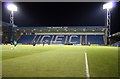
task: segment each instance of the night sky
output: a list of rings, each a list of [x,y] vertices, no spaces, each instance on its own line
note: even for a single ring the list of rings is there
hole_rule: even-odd
[[[18,6],[18,10],[19,11],[15,12],[15,24],[19,26],[41,26],[39,25],[45,26],[49,25],[60,26],[71,25],[88,26],[105,26],[106,20],[106,10],[103,10],[103,4],[106,2],[18,2],[14,3]],[[118,19],[120,20],[118,17],[119,11],[120,11],[118,7],[120,4],[116,3],[114,8],[111,11],[111,16],[112,21],[111,28],[112,33],[115,33],[120,31],[118,23]],[[2,8],[2,20],[5,22],[9,22],[9,16],[10,12],[8,11],[6,7],[6,3],[3,3]]]

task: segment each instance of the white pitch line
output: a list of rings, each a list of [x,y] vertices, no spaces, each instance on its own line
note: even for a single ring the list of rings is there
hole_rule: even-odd
[[[90,79],[90,77],[88,65],[87,53],[85,51],[85,59],[86,69],[86,73],[87,79]]]

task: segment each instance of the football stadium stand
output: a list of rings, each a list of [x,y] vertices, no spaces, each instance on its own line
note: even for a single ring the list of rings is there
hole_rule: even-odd
[[[21,35],[20,40],[19,38],[18,43],[26,44],[30,44],[35,41],[37,44],[42,44],[43,40],[44,41],[49,44],[81,44],[86,42],[84,41],[87,40],[90,44],[95,44],[104,45],[104,40],[103,35],[89,35],[88,34],[87,39],[85,39],[85,36],[80,35],[82,36],[78,35]]]
[[[120,40],[119,42],[117,42],[111,45],[114,46],[118,46],[119,48],[120,44]]]
[[[50,26],[52,27],[48,26],[39,26],[35,27],[15,27],[13,28],[14,34],[14,38],[16,34],[19,33],[17,37],[17,39],[18,43],[25,44],[33,44],[31,43],[36,42],[36,44],[42,44],[44,42],[47,44],[80,44],[85,45],[89,44],[106,45],[107,43],[107,37],[106,33],[107,29],[106,26]]]
[[[91,44],[100,45],[108,45],[108,30],[107,26],[15,26],[17,25],[12,26],[11,24],[7,23],[3,23],[4,29],[3,27],[2,43],[10,43],[14,40],[15,40],[20,44],[30,44],[34,43],[39,44],[43,44],[44,41],[47,44],[71,44],[69,45],[78,44],[87,45]]]
[[[120,32],[118,32],[113,34],[112,35],[110,38],[111,44],[113,46],[120,46]]]

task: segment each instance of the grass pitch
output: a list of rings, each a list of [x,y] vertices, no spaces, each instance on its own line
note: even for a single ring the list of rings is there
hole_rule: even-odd
[[[86,77],[86,71],[85,56],[85,52],[87,53],[88,59],[88,65],[89,69],[90,77],[118,77],[118,49],[117,47],[99,46],[77,46],[59,45],[47,45],[43,47],[42,45],[38,45],[34,46],[30,45],[16,45],[18,46],[14,49],[10,49],[14,46],[8,45],[4,46],[3,44],[2,49],[2,69],[3,69],[2,73],[3,77]]]

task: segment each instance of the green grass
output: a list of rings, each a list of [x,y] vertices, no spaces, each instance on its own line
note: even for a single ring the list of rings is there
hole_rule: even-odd
[[[90,75],[94,77],[100,77],[98,76],[102,77],[106,77],[106,76],[110,77],[114,77],[118,76],[118,48],[114,47],[89,47],[91,48],[87,48],[88,58],[90,73]]]
[[[46,46],[38,45],[34,47],[35,46],[29,45],[19,45],[15,48],[17,49],[10,49],[14,46],[8,45],[6,46],[2,46],[3,53],[2,54],[2,60],[3,71],[2,73],[3,77],[86,77],[85,58],[85,51],[88,55],[88,63],[90,75],[92,77],[117,77],[118,75],[118,49],[117,47],[99,46],[77,46],[59,45],[52,45]]]
[[[1,63],[2,57],[2,46],[0,44],[0,77],[2,77],[2,61]]]

